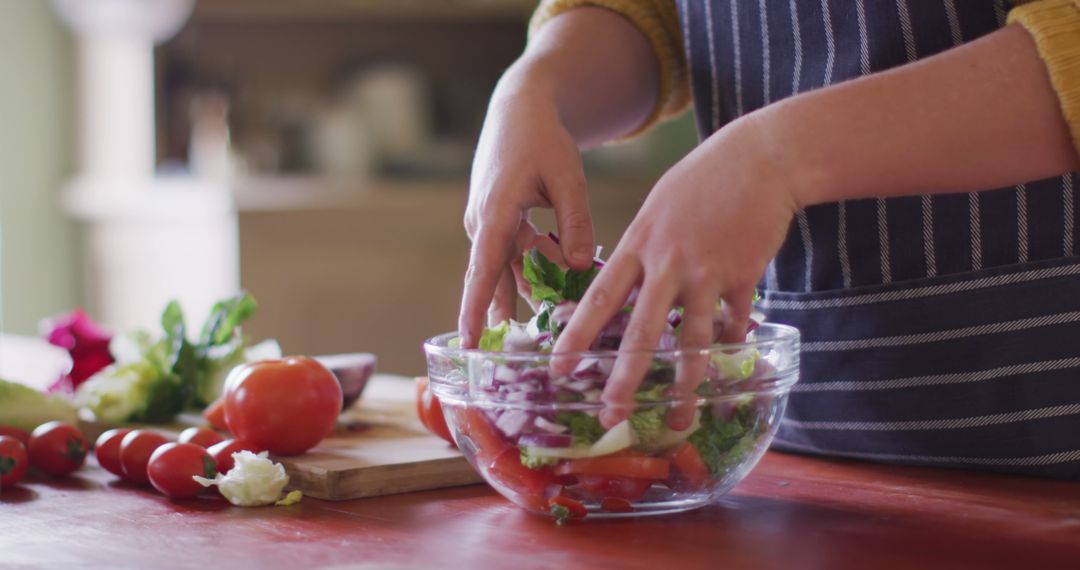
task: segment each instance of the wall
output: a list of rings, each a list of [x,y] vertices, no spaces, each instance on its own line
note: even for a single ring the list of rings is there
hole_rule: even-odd
[[[0,238],[0,313],[4,332],[36,335],[38,319],[70,308],[81,302],[81,269],[77,229],[58,207],[58,191],[73,167],[74,111],[74,54],[70,35],[52,15],[49,3],[43,0],[19,0],[0,3]]]

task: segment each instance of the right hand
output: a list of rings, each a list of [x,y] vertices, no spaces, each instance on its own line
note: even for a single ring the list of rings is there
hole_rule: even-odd
[[[464,348],[475,348],[485,325],[484,315],[490,307],[489,321],[496,322],[513,317],[517,291],[528,291],[521,276],[521,253],[529,248],[538,247],[555,260],[582,271],[591,265],[594,253],[593,231],[580,152],[574,138],[564,126],[551,93],[542,78],[542,73],[519,62],[503,77],[491,101],[474,158],[464,224],[472,243],[458,326]],[[554,208],[560,239],[560,246],[539,235],[529,220],[529,211],[535,207]]]

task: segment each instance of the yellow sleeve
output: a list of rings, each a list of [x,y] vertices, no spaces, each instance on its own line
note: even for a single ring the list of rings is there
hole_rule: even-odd
[[[1075,148],[1080,154],[1080,0],[1041,0],[1026,2],[1010,11],[1008,23],[1018,23],[1030,32],[1035,40],[1038,51],[1047,68],[1052,85],[1058,97],[1063,115],[1068,125]]]
[[[640,134],[660,120],[672,117],[683,111],[690,102],[689,76],[676,7],[674,0],[542,0],[532,17],[529,32],[531,37],[544,24],[552,18],[568,10],[581,6],[594,6],[611,10],[630,20],[647,38],[660,65],[660,83],[657,103],[649,117],[630,137]]]

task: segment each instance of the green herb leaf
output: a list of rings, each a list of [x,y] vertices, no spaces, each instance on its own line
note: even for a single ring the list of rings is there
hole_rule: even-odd
[[[599,269],[594,265],[584,271],[570,270],[566,273],[565,280],[565,284],[562,290],[562,295],[566,300],[577,302],[582,299],[586,291],[598,273]]]
[[[203,346],[216,346],[226,344],[232,338],[240,324],[255,314],[257,305],[253,297],[244,291],[233,297],[216,303],[201,332],[199,344]]]
[[[555,416],[555,422],[567,426],[572,437],[575,445],[592,445],[604,435],[605,431],[599,420],[595,417],[583,412],[561,412]]]
[[[553,303],[560,303],[563,299],[562,294],[566,281],[566,276],[562,269],[548,259],[536,249],[532,249],[523,256],[523,276],[532,289],[532,299],[538,301],[549,301]]]

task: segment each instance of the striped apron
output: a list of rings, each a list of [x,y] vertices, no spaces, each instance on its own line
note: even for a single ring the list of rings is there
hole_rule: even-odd
[[[811,207],[797,214],[784,244],[763,279],[761,307],[772,321],[793,324],[803,332],[802,379],[793,392],[775,444],[775,449],[900,463],[978,469],[1080,480],[1080,259],[1076,255],[1074,175],[977,193],[856,200]],[[700,137],[705,138],[728,121],[778,99],[923,58],[994,31],[1004,25],[1007,7],[1003,0],[678,0]]]

